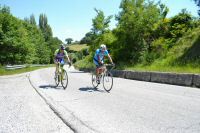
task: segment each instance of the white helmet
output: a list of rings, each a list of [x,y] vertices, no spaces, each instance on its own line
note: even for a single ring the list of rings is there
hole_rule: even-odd
[[[105,49],[106,51],[106,45],[105,44],[101,44],[100,47],[100,49]]]

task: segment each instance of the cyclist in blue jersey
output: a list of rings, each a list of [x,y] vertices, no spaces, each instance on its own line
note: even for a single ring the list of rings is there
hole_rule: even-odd
[[[71,67],[71,62],[69,58],[68,54],[65,49],[65,47],[62,43],[60,46],[60,49],[57,49],[54,54],[54,62],[56,65],[56,71],[57,73],[58,66],[58,62],[60,62],[62,69],[65,63],[64,58],[67,58],[69,64]]]
[[[115,65],[114,64],[111,57],[108,52],[106,48],[106,45],[105,44],[101,44],[100,47],[100,49],[97,49],[95,53],[95,55],[93,59],[93,61],[96,66],[96,78],[98,83],[100,83],[98,77],[99,73],[101,73],[105,71],[105,67],[103,66],[104,62],[104,56],[108,56],[109,59],[111,63],[111,64]]]

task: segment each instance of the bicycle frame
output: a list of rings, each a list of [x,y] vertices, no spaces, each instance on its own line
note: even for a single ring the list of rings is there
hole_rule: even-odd
[[[99,76],[101,73],[102,76],[106,74],[107,70],[108,71],[110,72],[114,67],[114,65],[110,64],[105,64],[100,68],[98,69],[104,69],[104,72],[99,73]],[[111,66],[112,68],[108,70],[108,67]]]
[[[110,64],[105,64],[100,68],[98,69],[105,69],[101,71],[104,71],[100,73],[99,73],[98,77],[99,81],[99,83],[97,83],[96,74],[92,74],[92,83],[95,88],[102,82],[103,82],[103,85],[104,89],[108,92],[112,89],[113,81],[112,75],[110,71],[114,68],[114,66]],[[111,83],[109,87],[105,86],[107,85],[105,84],[110,82]],[[113,67],[110,69],[106,68],[108,67],[111,66]],[[103,77],[103,81],[102,80]],[[109,79],[110,77],[110,81]]]
[[[56,85],[57,87],[61,81],[61,83],[63,88],[66,89],[66,88],[68,84],[68,78],[66,70],[62,67],[61,68],[60,62],[58,62],[57,71],[56,70],[57,75],[55,75],[55,79]]]

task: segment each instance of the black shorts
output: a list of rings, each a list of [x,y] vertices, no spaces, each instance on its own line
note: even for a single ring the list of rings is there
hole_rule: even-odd
[[[101,68],[103,65],[104,64],[102,64],[96,65],[97,68]]]

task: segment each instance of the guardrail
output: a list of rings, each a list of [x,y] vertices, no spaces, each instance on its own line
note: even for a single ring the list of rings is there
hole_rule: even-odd
[[[28,64],[26,65],[9,65],[5,66],[5,69],[11,70],[20,69],[27,67],[35,67],[42,66],[46,66],[46,64]]]
[[[19,69],[27,67],[26,65],[8,65],[4,68],[7,69],[11,70],[18,69]]]
[[[128,79],[144,81],[151,82],[163,83],[168,84],[184,86],[199,87],[200,87],[200,75],[198,74],[189,74],[185,73],[183,74],[177,73],[159,72],[143,72],[133,71],[117,70],[113,70],[111,71],[114,77],[118,77]],[[95,70],[93,69],[87,68],[87,69],[82,68],[81,71],[90,72]]]

